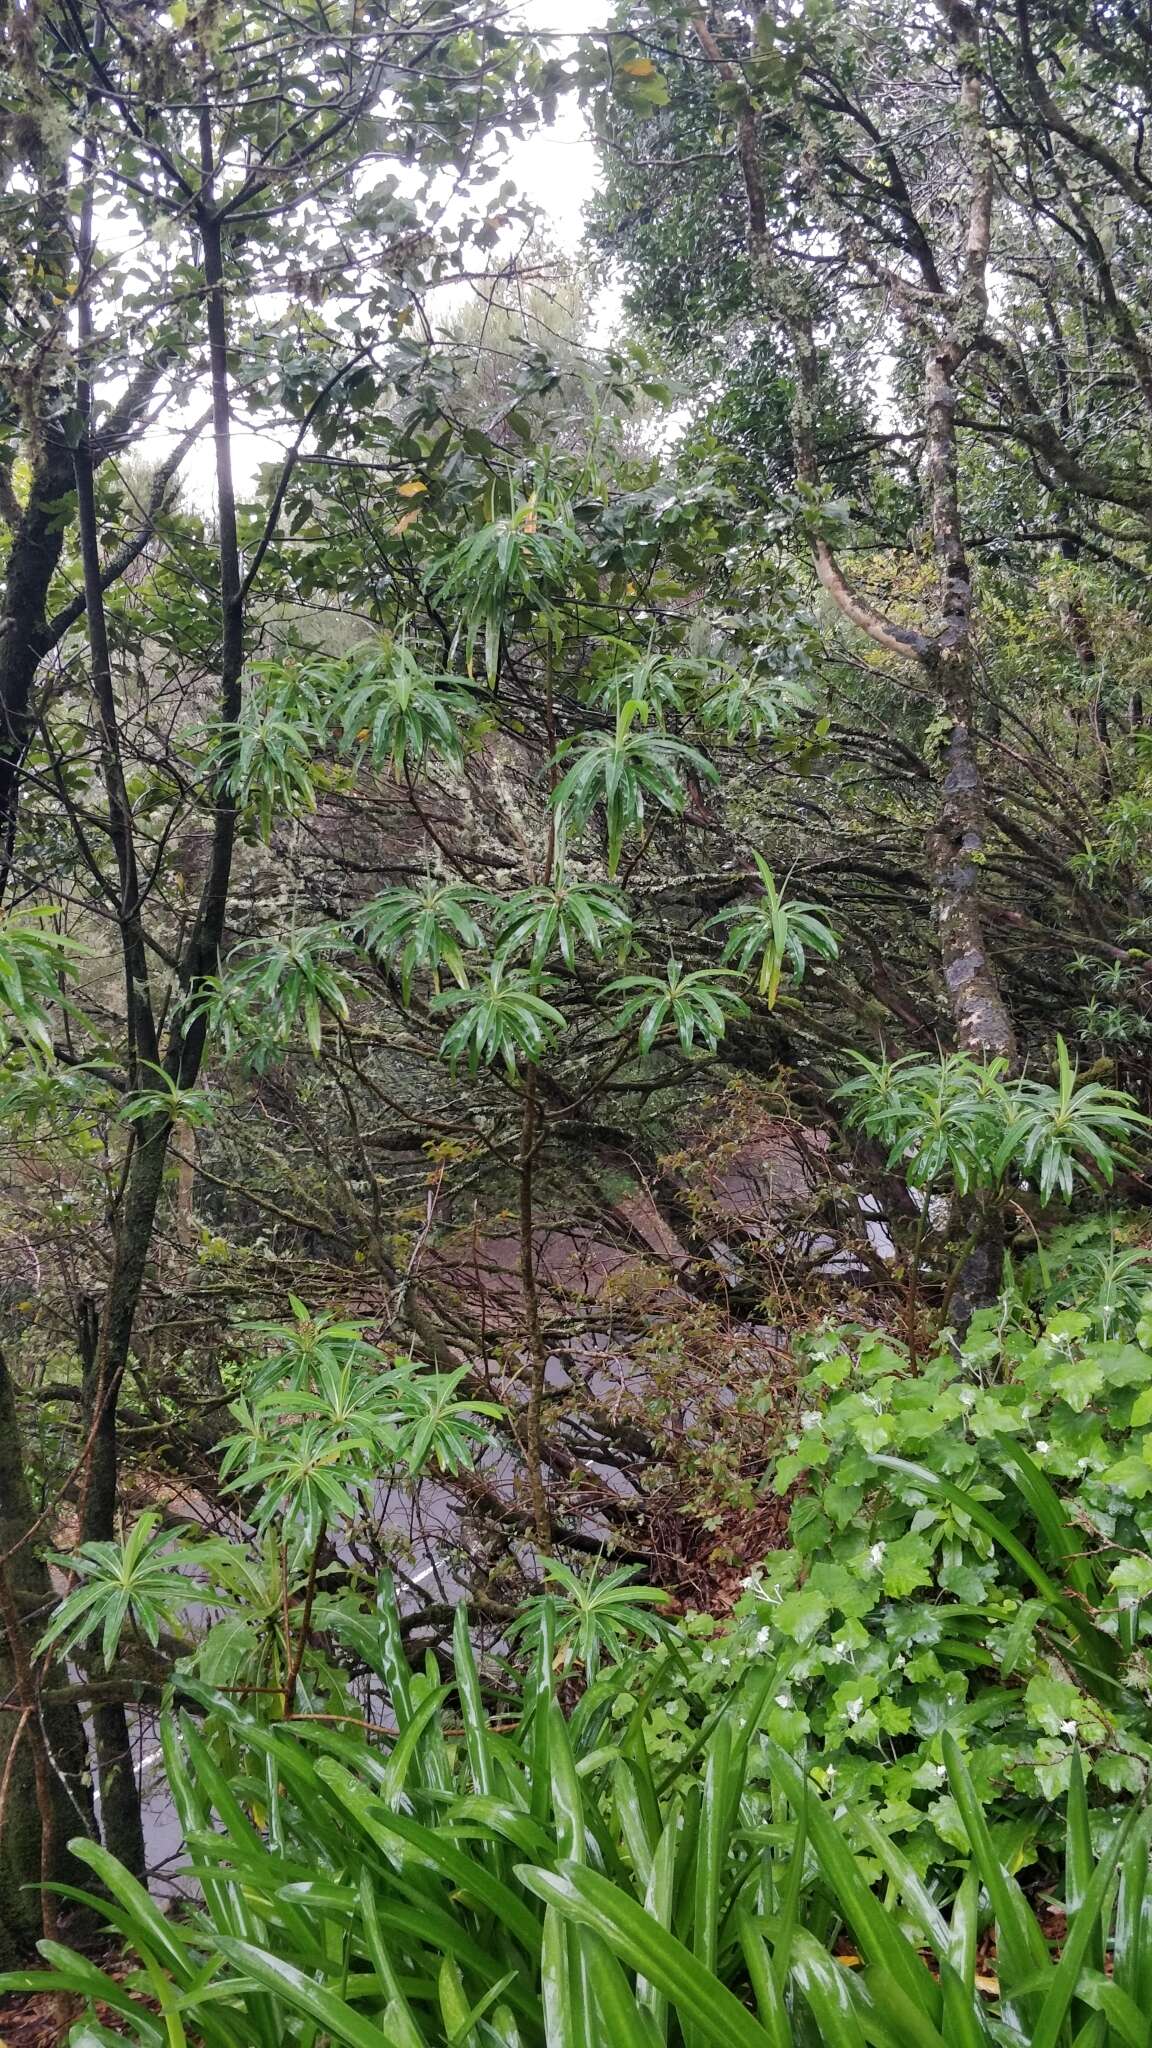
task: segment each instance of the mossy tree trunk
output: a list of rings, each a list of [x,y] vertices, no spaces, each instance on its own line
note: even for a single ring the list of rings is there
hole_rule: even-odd
[[[7,1361],[0,1349],[0,1572],[3,1576],[5,1626],[0,1634],[0,1692],[5,1710],[0,1717],[0,1786],[3,1790],[3,1812],[0,1821],[0,1958],[7,1964],[26,1956],[43,1930],[41,1884],[47,1880],[84,1884],[91,1876],[69,1856],[67,1844],[74,1836],[95,1833],[87,1739],[78,1707],[68,1704],[48,1704],[35,1689],[27,1700],[29,1666],[36,1688],[43,1679],[59,1681],[59,1672],[40,1672],[31,1655],[54,1599],[48,1569],[36,1546],[36,1513],[23,1462],[19,1421]]]

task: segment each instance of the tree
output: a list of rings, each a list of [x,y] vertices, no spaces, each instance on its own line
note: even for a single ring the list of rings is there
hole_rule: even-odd
[[[14,1557],[37,1564],[61,1499],[79,1508],[77,1559],[41,1652],[73,1639],[98,1740],[104,1829],[130,1864],[142,1860],[125,1711],[178,1672],[168,1530],[118,1535],[139,1461],[196,1490],[199,1513],[227,1515],[243,1449],[262,1550],[238,1567],[258,1617],[219,1668],[304,1712],[312,1646],[339,1576],[405,1566],[392,1505],[437,1446],[452,1573],[500,1630],[537,1565],[604,1549],[624,1575],[757,1500],[780,1325],[868,1288],[920,1356],[924,1324],[965,1323],[1004,1225],[1122,1182],[1143,1127],[1126,1096],[1075,1050],[1103,1026],[1084,994],[1114,969],[1117,1016],[1148,1014],[1144,768],[1114,708],[1144,660],[1134,358],[1051,182],[1073,146],[1036,106],[1062,34],[948,6],[918,25],[897,0],[867,20],[628,6],[566,73],[599,106],[607,165],[597,233],[628,266],[640,334],[586,348],[575,294],[553,336],[529,217],[499,174],[500,133],[546,107],[565,70],[481,9],[320,17],[46,17],[20,57],[67,173],[72,333],[47,290],[36,303],[56,354],[11,432],[10,514],[20,530],[38,451],[59,438],[73,481],[41,523],[59,541],[40,609],[56,637],[11,724],[10,909],[0,933],[9,1209],[36,1264],[34,1315],[9,1305],[14,1409],[37,1433],[13,1468]],[[731,1194],[768,1122],[807,1163],[796,1234]],[[75,1705],[26,1648],[43,1572],[7,1633],[14,1704]],[[434,1550],[408,1585],[405,1642],[438,1649],[453,1616]],[[204,517],[180,463],[204,401],[214,446],[213,511]],[[53,1837],[31,1715],[13,1754],[42,1835]],[[9,192],[13,231],[28,237],[40,160],[31,144]],[[1112,495],[1075,498],[1036,421],[1052,409],[1059,449]],[[1116,154],[1104,85],[1064,114]],[[250,427],[280,444],[249,493],[233,456]],[[491,1466],[455,1453],[493,1406],[503,1449]],[[108,1671],[77,1621],[95,1598],[112,1630]],[[304,1549],[279,1539],[288,1494],[310,1504]],[[429,1361],[419,1411],[392,1407],[413,1358]],[[271,1372],[290,1290],[297,1374]],[[1115,445],[1089,414],[1101,384],[1126,424]],[[1086,761],[1107,805],[1099,832],[1076,786]],[[1068,364],[1037,359],[1049,298]],[[1137,266],[1106,251],[1110,284],[1138,299]],[[156,420],[173,439],[157,470],[144,462]],[[679,440],[693,369],[710,387]],[[474,284],[479,315],[437,293]]]
[[[193,1107],[207,1030],[200,995],[219,962],[237,846],[239,799],[226,763],[245,710],[245,669],[277,591],[272,550],[293,473],[338,436],[372,390],[419,289],[466,269],[475,221],[422,198],[439,175],[461,190],[489,179],[490,133],[524,89],[497,9],[481,5],[284,15],[275,10],[182,9],[162,21],[129,6],[4,17],[17,97],[7,145],[4,239],[7,382],[3,514],[10,532],[0,649],[0,792],[9,890],[25,900],[58,891],[69,923],[116,938],[122,983],[80,1051],[79,1069],[112,1105],[121,1138],[109,1191],[110,1260],[100,1295],[76,1303],[84,1365],[79,1513],[83,1540],[109,1541],[117,1513],[117,1415],[175,1127]],[[144,1855],[123,1706],[100,1700],[93,1708],[105,1837],[133,1868]],[[286,450],[264,499],[246,508],[236,486],[236,434],[249,420],[281,437]],[[212,522],[182,511],[172,492],[182,459],[208,422],[215,452]],[[162,423],[172,444],[135,504],[131,456]]]
[[[1147,206],[1139,166],[1140,109],[1109,90],[1123,76],[1128,93],[1144,62],[1138,30],[1084,26],[1066,9],[938,6],[925,33],[902,6],[836,14],[813,6],[792,17],[753,5],[714,9],[621,6],[609,58],[588,46],[582,75],[600,110],[606,189],[598,204],[598,236],[631,276],[631,302],[676,353],[685,345],[669,262],[695,224],[742,209],[743,250],[725,234],[697,235],[717,323],[711,347],[730,356],[758,331],[791,393],[792,537],[807,550],[841,627],[836,650],[884,689],[884,704],[931,707],[908,734],[939,792],[923,855],[935,902],[944,984],[957,1043],[1008,1052],[1014,1036],[999,984],[1019,971],[989,933],[1018,907],[1028,861],[1038,898],[1056,888],[1077,928],[1123,946],[1124,912],[1100,899],[1088,906],[1069,860],[1083,834],[1043,695],[1022,706],[1002,606],[1028,611],[1038,569],[1062,584],[1064,626],[1104,765],[1126,701],[1096,670],[1089,610],[1129,599],[1142,530],[1142,250]],[[848,429],[867,466],[848,473],[828,424],[828,397],[846,386],[876,394],[866,432]],[[780,466],[785,428],[779,404],[766,413],[757,448],[766,475]],[[1045,788],[1055,835],[1027,814],[1032,794],[1016,775],[1021,762]],[[994,901],[1007,839],[1016,865],[1015,903]],[[927,547],[935,564],[935,619],[925,619]],[[663,151],[679,154],[676,182],[657,175]],[[1108,565],[1087,598],[1086,562]],[[1095,232],[1102,202],[1116,230]],[[872,710],[858,683],[852,709]],[[907,751],[884,772],[907,773]]]

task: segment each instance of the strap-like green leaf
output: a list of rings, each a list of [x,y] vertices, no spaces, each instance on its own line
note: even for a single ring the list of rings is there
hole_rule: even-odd
[[[554,1871],[522,1865],[517,1872],[526,1887],[572,1922],[598,1933],[631,1968],[659,1987],[683,2021],[694,2023],[715,2048],[771,2048],[770,2037],[734,1995],[702,1966],[692,1954],[638,1905],[599,1873],[567,1861]]]

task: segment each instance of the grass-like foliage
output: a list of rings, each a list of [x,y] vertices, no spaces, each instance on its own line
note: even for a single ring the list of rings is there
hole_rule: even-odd
[[[811,1784],[801,1763],[761,1732],[778,1673],[764,1662],[701,1728],[690,1768],[663,1769],[648,1744],[646,1686],[668,1669],[668,1652],[647,1653],[593,1683],[567,1719],[554,1694],[555,1641],[549,1604],[537,1611],[529,1679],[495,1716],[460,1609],[450,1673],[408,1671],[397,1609],[387,1586],[360,1640],[388,1697],[393,1725],[376,1733],[316,1718],[272,1725],[208,1691],[164,1725],[165,1758],[201,1903],[167,1918],[116,1860],[88,1841],[75,1846],[106,1892],[90,1901],[123,1941],[136,1966],[122,1979],[52,1941],[41,1944],[46,1971],[8,1975],[0,1988],[70,1991],[87,2005],[68,2037],[76,2048],[123,2040],[151,2048],[689,2048],[987,2048],[1016,2041],[1034,2048],[1144,2048],[1152,1976],[1149,1813],[1134,1813],[1095,1844],[1081,1771],[1073,1769],[1063,1821],[1062,1897],[1068,1926],[1057,1952],[993,1842],[960,1747],[946,1734],[942,1752],[967,1844],[966,1868],[946,1911],[873,1815],[866,1859],[846,1841],[838,1807]],[[989,1977],[984,1934],[990,1935],[997,1977]]]

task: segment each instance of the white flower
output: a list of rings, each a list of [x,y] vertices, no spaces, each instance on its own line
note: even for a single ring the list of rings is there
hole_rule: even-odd
[[[1047,1440],[1036,1440],[1034,1447],[1037,1454],[1042,1456],[1046,1455],[1050,1452],[1051,1446]]]
[[[768,1647],[773,1637],[773,1630],[766,1625],[758,1630],[755,1640],[755,1645],[758,1650],[762,1651]]]
[[[822,1418],[819,1411],[804,1411],[800,1417],[801,1428],[806,1431],[819,1427]]]
[[[965,1409],[972,1406],[976,1399],[976,1389],[966,1386],[958,1390],[958,1400]]]
[[[792,1695],[786,1690],[779,1692],[775,1697],[775,1702],[779,1708],[786,1709],[792,1707]]]
[[[1059,1724],[1061,1732],[1070,1737],[1076,1737],[1078,1730],[1078,1725],[1075,1719],[1063,1719]]]
[[[859,1720],[864,1710],[864,1701],[862,1697],[847,1702],[844,1709],[846,1717],[850,1722],[855,1723]]]
[[[878,1568],[882,1563],[886,1553],[887,1545],[884,1541],[878,1541],[870,1547],[868,1554],[868,1563],[874,1568]]]

